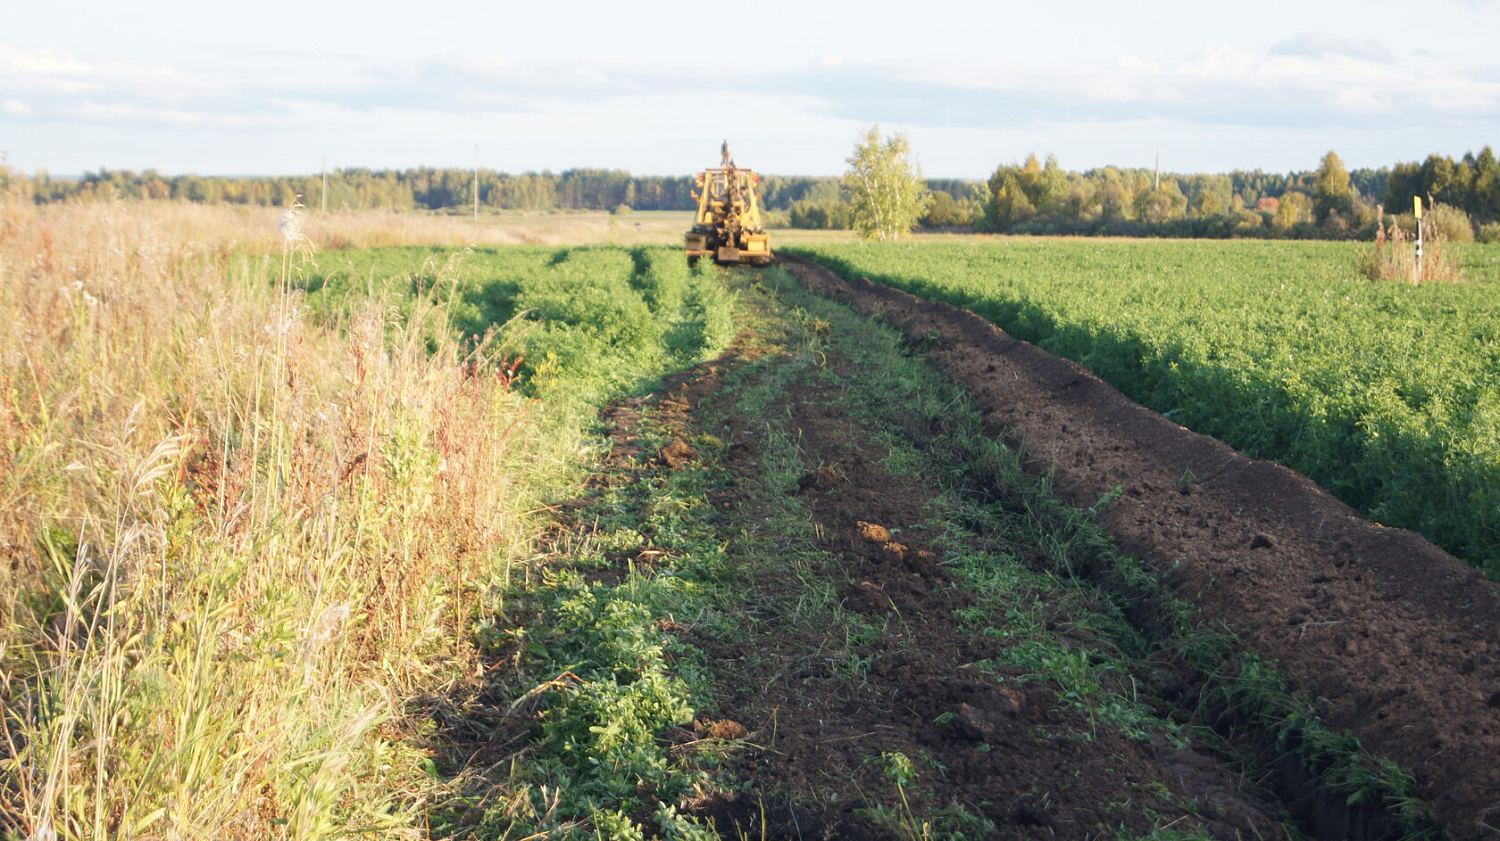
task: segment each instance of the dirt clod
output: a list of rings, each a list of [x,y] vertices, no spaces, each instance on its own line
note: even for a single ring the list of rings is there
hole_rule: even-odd
[[[680,469],[687,463],[698,458],[696,451],[685,441],[679,438],[673,441],[658,452],[658,459],[674,470]]]
[[[883,526],[859,520],[856,525],[859,535],[866,540],[879,544],[885,544],[891,542],[892,538],[891,532]]]
[[[799,491],[803,492],[832,490],[839,483],[840,475],[836,469],[830,466],[824,466],[803,475],[797,481]]]
[[[750,733],[745,726],[731,719],[722,719],[701,724],[699,729],[702,737],[727,740],[735,740],[742,739]]]

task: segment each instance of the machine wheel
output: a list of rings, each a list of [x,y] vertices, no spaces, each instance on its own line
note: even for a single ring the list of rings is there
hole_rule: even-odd
[[[700,259],[698,255],[689,255],[687,258],[687,263],[690,268],[695,267]]]

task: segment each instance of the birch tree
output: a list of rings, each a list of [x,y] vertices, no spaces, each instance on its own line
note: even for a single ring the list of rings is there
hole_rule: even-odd
[[[920,168],[911,160],[909,140],[899,132],[883,140],[878,125],[872,125],[857,142],[842,184],[850,195],[851,225],[862,237],[884,241],[895,240],[912,229],[929,204],[931,195],[922,178]]]

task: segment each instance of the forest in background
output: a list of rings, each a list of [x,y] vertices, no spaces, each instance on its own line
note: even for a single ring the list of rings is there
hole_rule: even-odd
[[[1490,147],[1457,159],[1439,154],[1389,167],[1347,170],[1332,151],[1312,170],[1284,174],[1239,170],[1224,174],[1158,173],[1149,168],[1104,167],[1082,171],[1064,170],[1054,156],[999,166],[988,180],[927,179],[933,199],[920,223],[924,229],[1010,233],[1202,237],[1311,238],[1372,238],[1381,209],[1410,214],[1412,196],[1427,196],[1439,205],[1434,221],[1454,241],[1500,241],[1500,165]],[[0,167],[0,190],[41,203],[114,199],[153,199],[284,207],[297,202],[331,211],[378,209],[462,213],[473,209],[475,171],[456,168],[375,169],[345,168],[329,171],[325,198],[321,175],[234,177],[103,169],[70,179]],[[584,168],[515,174],[480,168],[477,200],[481,211],[605,211],[693,209],[692,176],[637,176],[623,170]],[[761,193],[773,226],[819,229],[848,228],[849,206],[837,176],[765,176]]]

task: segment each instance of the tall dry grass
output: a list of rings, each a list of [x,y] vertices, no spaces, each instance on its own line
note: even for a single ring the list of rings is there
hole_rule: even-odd
[[[645,212],[616,216],[600,212],[483,214],[476,220],[465,215],[453,216],[418,212],[355,211],[307,214],[307,234],[322,247],[339,248],[416,244],[421,245],[576,245],[609,244],[632,246],[657,244],[680,246],[683,235],[692,224],[691,212]]]
[[[1400,280],[1416,285],[1423,282],[1436,281],[1452,282],[1464,280],[1462,260],[1449,252],[1445,246],[1449,239],[1443,232],[1443,226],[1413,220],[1414,224],[1424,224],[1425,248],[1422,260],[1417,259],[1415,233],[1409,233],[1402,227],[1398,218],[1392,216],[1388,222],[1382,205],[1379,209],[1375,240],[1371,248],[1358,256],[1356,264],[1360,272],[1372,280]],[[1466,216],[1462,224],[1468,225]]]
[[[441,309],[420,309],[407,321],[370,307],[343,324],[313,326],[287,282],[297,269],[301,240],[282,240],[270,213],[158,203],[34,207],[0,202],[0,831],[28,839],[324,838],[364,830],[388,837],[417,836],[424,804],[436,789],[412,737],[424,724],[407,714],[412,697],[450,691],[478,667],[468,630],[491,589],[528,550],[525,514],[537,490],[574,446],[500,379],[465,361],[451,341],[430,354],[425,337],[445,334]]]

